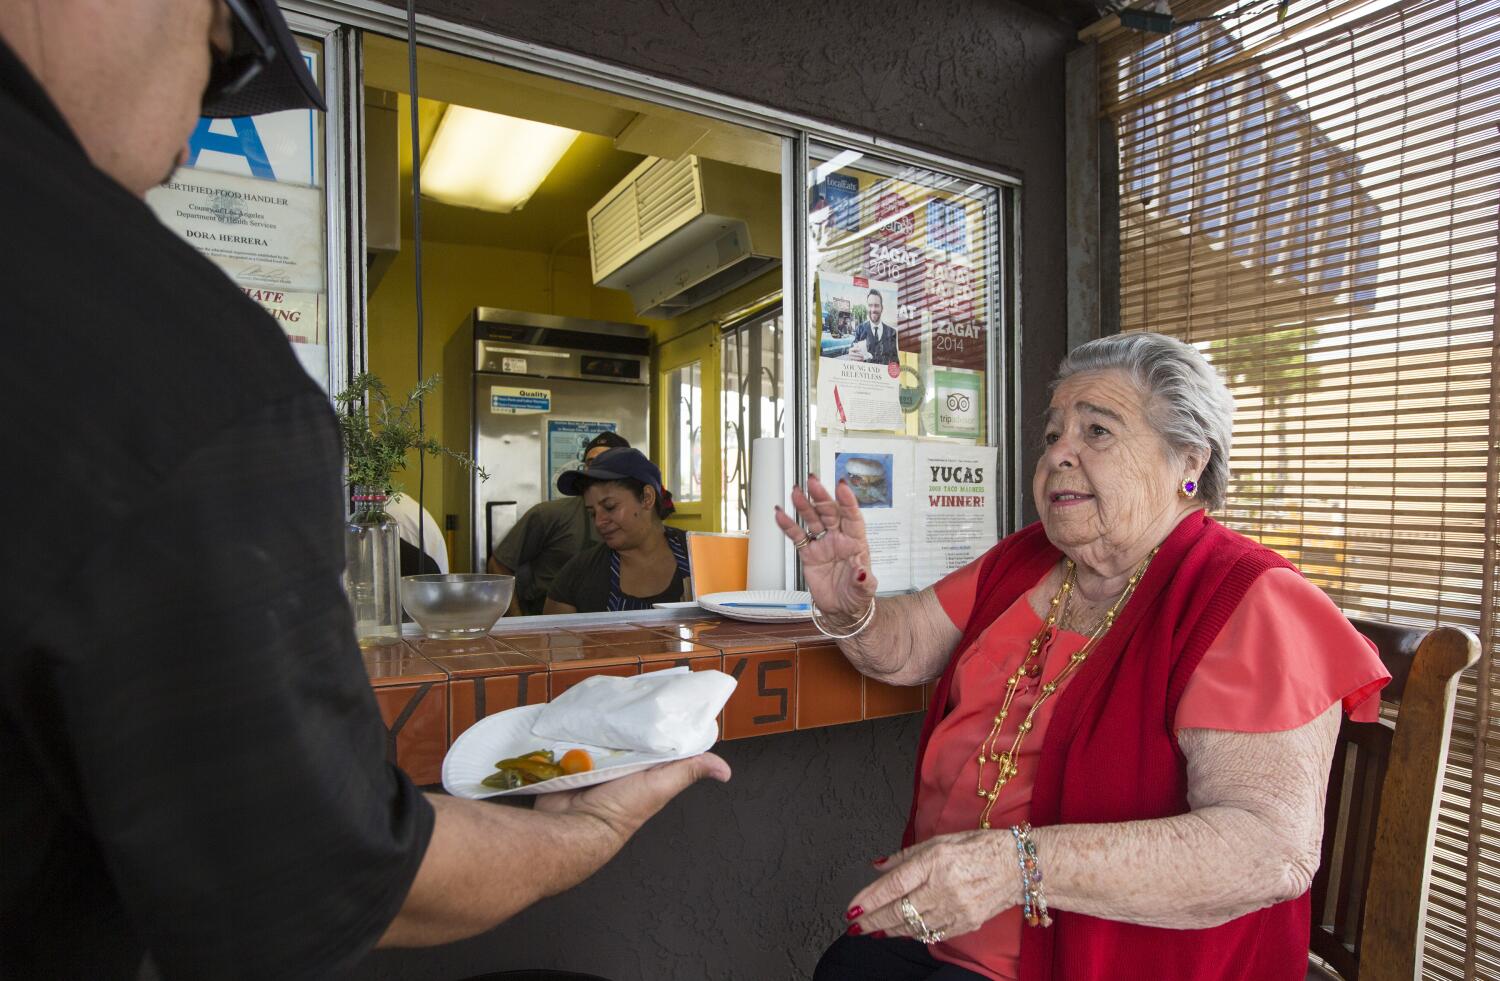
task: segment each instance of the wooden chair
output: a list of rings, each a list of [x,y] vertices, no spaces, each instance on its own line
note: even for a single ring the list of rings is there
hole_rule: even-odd
[[[1311,887],[1312,915],[1311,952],[1324,962],[1311,961],[1307,978],[1358,981],[1413,981],[1420,959],[1430,866],[1430,849],[1437,821],[1438,801],[1459,674],[1480,658],[1479,641],[1467,630],[1443,626],[1430,631],[1354,619],[1353,625],[1375,644],[1392,678],[1381,698],[1399,704],[1398,722],[1356,723],[1343,719],[1331,769],[1320,867]]]

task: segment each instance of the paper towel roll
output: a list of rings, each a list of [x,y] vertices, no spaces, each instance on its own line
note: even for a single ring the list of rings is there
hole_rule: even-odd
[[[784,439],[764,437],[752,440],[750,465],[749,534],[747,588],[751,590],[785,589],[785,552],[788,542],[774,520],[774,506],[784,504],[788,490],[785,475]]]

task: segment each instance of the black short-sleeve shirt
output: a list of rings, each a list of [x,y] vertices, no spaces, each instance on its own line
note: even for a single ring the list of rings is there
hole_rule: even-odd
[[[494,551],[495,559],[516,574],[518,579],[518,601],[526,614],[538,614],[559,571],[588,545],[600,543],[593,522],[589,517],[579,496],[540,502],[530,508],[504,537]]]
[[[12,469],[0,486],[9,539],[0,561],[0,978],[134,979],[148,950],[164,978],[324,979],[353,963],[380,937],[404,900],[432,833],[432,808],[386,757],[385,733],[360,659],[341,585],[343,512],[337,428],[327,399],[300,369],[278,327],[212,265],[159,224],[144,204],[94,168],[40,88],[0,43],[0,206],[12,244],[0,266],[6,355],[0,358],[0,386],[18,413],[5,438]]]
[[[572,606],[579,612],[603,612],[611,609],[610,600],[614,586],[613,553],[606,544],[602,543],[586,548],[560,569],[547,597]],[[662,592],[652,597],[635,597],[622,594],[622,609],[650,609],[654,603],[677,602],[687,599],[687,582],[689,578],[685,532],[668,525],[664,530],[670,547],[678,560],[678,568],[672,580]]]

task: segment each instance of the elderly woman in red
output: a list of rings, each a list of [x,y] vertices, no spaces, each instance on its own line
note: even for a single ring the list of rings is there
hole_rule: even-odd
[[[1228,489],[1233,401],[1220,377],[1193,348],[1158,334],[1133,334],[1097,340],[1074,351],[1061,366],[1045,421],[1045,446],[1032,486],[1041,521],[1005,539],[985,556],[918,594],[878,599],[857,499],[845,485],[831,493],[814,478],[791,495],[801,525],[785,512],[777,520],[799,549],[819,623],[861,673],[897,685],[937,682],[919,745],[915,795],[901,852],[875,862],[881,876],[850,901],[847,931],[820,960],[816,981],[1104,979],[1294,981],[1305,976],[1309,925],[1308,890],[1318,862],[1325,788],[1341,711],[1373,720],[1387,675],[1374,653],[1325,595],[1278,555],[1212,520]]]

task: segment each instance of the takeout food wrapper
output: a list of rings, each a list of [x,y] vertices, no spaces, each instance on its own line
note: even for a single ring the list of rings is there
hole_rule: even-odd
[[[717,716],[737,686],[734,678],[720,671],[690,671],[684,667],[627,678],[604,675],[593,676],[568,689],[544,707],[531,731],[542,739],[666,755],[707,751],[717,739]]]

